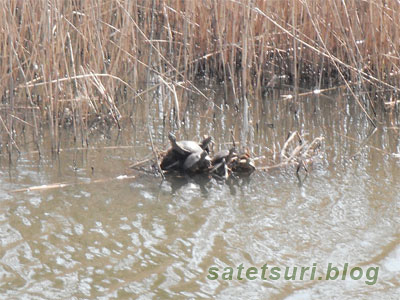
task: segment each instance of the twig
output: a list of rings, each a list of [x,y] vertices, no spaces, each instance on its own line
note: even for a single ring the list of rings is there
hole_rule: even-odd
[[[14,145],[17,150],[19,154],[21,153],[18,146],[12,136],[12,135],[4,122],[4,121],[0,115],[0,120],[5,130],[9,136],[11,144]]]
[[[151,143],[153,153],[156,160],[157,167],[163,179],[165,179],[164,173],[160,166],[160,165],[157,152],[156,152],[153,141],[151,132],[150,127],[151,126],[148,126],[148,130]]]
[[[282,148],[281,153],[281,157],[287,158],[286,151],[288,147],[290,142],[294,139],[296,135],[300,137],[300,136],[297,131],[293,131],[285,142]]]
[[[89,184],[106,182],[114,180],[131,179],[137,178],[134,176],[121,175],[114,178],[99,179],[88,182],[70,183],[55,183],[46,185],[34,186],[29,187],[10,191],[10,193],[15,193],[33,191],[42,191],[52,189],[57,189],[66,187],[71,186]]]
[[[150,158],[143,160],[130,165],[129,166],[130,169],[135,168],[144,164],[151,161],[152,159],[153,158]]]
[[[324,139],[324,137],[320,136],[322,137],[318,137],[314,139],[311,143],[306,149],[303,153],[303,156],[307,156],[311,150],[316,150],[314,149],[320,145],[320,144]]]
[[[172,88],[169,83],[164,80],[161,76],[158,76],[161,82],[165,84],[166,86],[174,96],[174,104],[176,111],[175,116],[176,114],[176,123],[178,130],[180,127],[180,110],[179,103],[175,87],[172,83],[171,86],[172,84]]]

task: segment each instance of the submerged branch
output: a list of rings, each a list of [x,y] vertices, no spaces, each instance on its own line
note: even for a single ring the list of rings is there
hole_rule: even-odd
[[[114,178],[108,178],[93,180],[89,182],[69,183],[57,183],[45,185],[33,186],[25,188],[8,191],[11,193],[27,192],[34,191],[44,191],[52,189],[58,189],[71,186],[81,185],[85,185],[101,183],[110,182],[110,181],[119,180],[134,179],[137,177],[135,176],[121,175]]]

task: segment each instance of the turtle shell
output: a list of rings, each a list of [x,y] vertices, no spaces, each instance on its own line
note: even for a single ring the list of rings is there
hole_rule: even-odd
[[[200,152],[196,152],[189,155],[186,159],[183,165],[183,167],[184,171],[189,172],[196,172],[201,170],[205,170],[209,168],[211,164],[211,160],[209,156],[208,155],[207,151],[203,150]]]
[[[256,168],[254,162],[254,160],[250,157],[246,155],[240,155],[242,156],[238,157],[232,161],[232,165],[231,167],[233,172],[243,173],[247,173],[249,174],[253,172]]]
[[[175,136],[173,133],[169,133],[169,139],[171,143],[173,149],[178,153],[183,156],[187,156],[189,155],[197,152],[201,152],[208,147],[209,143],[212,141],[212,137],[206,137],[200,144],[194,141],[187,140],[177,141]]]
[[[230,150],[222,150],[216,153],[213,158],[212,161],[213,165],[217,164],[222,162],[223,158],[226,161],[224,162],[229,163],[232,157],[236,155],[236,151],[235,148],[231,148]]]
[[[169,137],[173,150],[182,155],[187,156],[193,153],[200,152],[204,151],[203,150],[198,143],[197,143],[193,141],[176,141],[176,137],[173,133],[169,133]]]

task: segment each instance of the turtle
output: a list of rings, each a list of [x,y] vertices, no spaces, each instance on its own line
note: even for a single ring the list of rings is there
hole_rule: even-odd
[[[228,179],[231,172],[231,169],[228,168],[225,157],[223,157],[215,166],[214,164],[212,168],[210,171],[211,174],[216,176],[217,178],[224,179]]]
[[[229,163],[232,158],[238,154],[236,154],[236,150],[234,147],[228,150],[222,150],[218,152],[214,155],[212,159],[212,163],[214,166],[221,162],[223,161],[221,160],[225,160],[226,163]]]
[[[232,159],[231,168],[233,172],[241,173],[245,173],[249,174],[253,172],[256,168],[253,160],[248,153],[244,153]]]
[[[211,165],[211,159],[208,155],[207,151],[206,150],[202,150],[202,151],[195,152],[189,155],[186,159],[183,165],[183,170],[186,172],[191,173],[195,173],[199,171],[204,171],[208,170]]]
[[[209,144],[212,140],[212,137],[207,137],[199,144],[193,141],[186,140],[182,141],[177,141],[175,136],[171,131],[168,136],[172,146],[172,149],[182,156],[186,157],[193,153],[200,152],[201,152],[206,148],[207,148]]]
[[[183,166],[185,161],[191,154],[204,151],[203,149],[207,148],[211,141],[212,141],[212,137],[205,136],[201,143],[197,143],[193,141],[176,141],[176,137],[173,133],[169,133],[169,139],[172,146],[167,152],[163,158],[160,165],[161,169],[167,171],[173,170],[176,171],[184,171]]]
[[[160,164],[161,169],[165,171],[172,171],[170,170],[177,171],[181,171],[183,166],[183,161],[182,157],[171,148],[167,152],[164,156]]]
[[[231,160],[235,158],[237,156],[235,148],[234,147],[229,150],[222,150],[216,153],[212,159],[212,164],[213,168],[209,172],[217,175],[217,176],[221,178],[226,179],[228,178],[231,171],[229,167],[231,163]]]
[[[199,145],[202,149],[207,151],[208,154],[210,154],[210,147],[209,147],[212,142],[213,144],[213,140],[211,136],[205,135],[204,134],[203,139],[199,144]]]

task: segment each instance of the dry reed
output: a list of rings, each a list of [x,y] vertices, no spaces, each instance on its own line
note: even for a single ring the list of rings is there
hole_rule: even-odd
[[[0,3],[0,124],[2,131],[0,143],[9,145],[9,153],[18,148],[14,135],[28,125],[33,128],[34,139],[40,152],[41,124],[46,121],[49,125],[53,152],[60,148],[59,127],[70,119],[74,129],[74,138],[83,145],[88,145],[87,130],[95,116],[108,116],[115,125],[122,116],[119,107],[126,102],[134,101],[144,92],[150,92],[156,86],[166,86],[165,91],[171,91],[178,122],[182,106],[190,91],[204,95],[194,85],[195,79],[201,75],[224,83],[225,92],[231,88],[236,98],[261,95],[269,85],[270,79],[284,74],[293,87],[295,96],[299,86],[325,87],[344,83],[372,122],[375,113],[373,100],[361,101],[356,94],[357,90],[384,89],[398,93],[400,70],[400,2],[395,0],[378,1],[334,0],[321,1],[311,0],[207,0],[203,1],[157,0],[60,1],[8,0]]]

